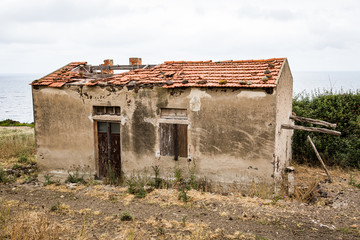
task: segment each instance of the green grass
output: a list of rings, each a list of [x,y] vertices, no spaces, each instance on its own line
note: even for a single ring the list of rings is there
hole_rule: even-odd
[[[5,127],[12,126],[23,126],[32,127],[32,128],[34,127],[34,123],[20,123],[20,122],[9,119],[5,119],[7,120],[0,121],[0,126],[7,126]]]

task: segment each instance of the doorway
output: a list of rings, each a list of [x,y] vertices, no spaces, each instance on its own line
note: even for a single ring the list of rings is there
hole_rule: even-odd
[[[120,133],[120,123],[112,122],[97,122],[97,129],[98,151],[98,177],[102,178],[103,177],[110,177],[121,178],[121,156]]]

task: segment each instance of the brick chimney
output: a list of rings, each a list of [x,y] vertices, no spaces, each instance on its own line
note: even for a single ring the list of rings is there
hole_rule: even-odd
[[[142,59],[141,58],[137,58],[133,57],[134,58],[129,58],[129,64],[132,65],[142,65]]]
[[[104,62],[105,63],[100,65],[102,66],[112,66],[113,64],[113,59],[105,59]],[[114,74],[114,71],[112,70],[102,70],[101,73],[104,74]]]

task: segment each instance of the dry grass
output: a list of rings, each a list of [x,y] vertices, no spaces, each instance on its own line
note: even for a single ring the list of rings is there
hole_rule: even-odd
[[[42,212],[27,211],[23,211],[18,214],[12,214],[12,207],[14,207],[13,202],[7,201],[0,199],[0,239],[24,240],[37,239],[58,239],[62,236],[65,240],[67,235],[69,239],[72,233],[69,228],[61,224],[52,221]]]
[[[15,158],[19,159],[21,158],[29,160],[34,156],[36,151],[35,146],[34,129],[27,127],[19,127],[15,128],[7,127],[0,127],[0,166],[6,164],[10,159]]]

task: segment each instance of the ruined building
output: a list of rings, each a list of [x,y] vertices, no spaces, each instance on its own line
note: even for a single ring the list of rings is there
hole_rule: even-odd
[[[73,62],[32,83],[37,155],[40,169],[61,175],[66,173],[73,166],[87,166],[93,174],[101,178],[114,172],[118,175],[128,175],[148,169],[149,174],[153,165],[160,166],[162,176],[173,177],[175,165],[183,169],[185,173],[191,166],[195,171],[195,177],[204,177],[212,181],[225,183],[259,181],[270,182],[281,179],[282,172],[291,157],[291,131],[281,129],[281,124],[290,124],[289,119],[292,107],[292,77],[286,57],[260,60],[220,61],[170,61],[155,65],[143,65],[140,58],[130,58],[130,65],[113,65],[113,60],[105,60],[104,64],[96,66],[81,62]]]

